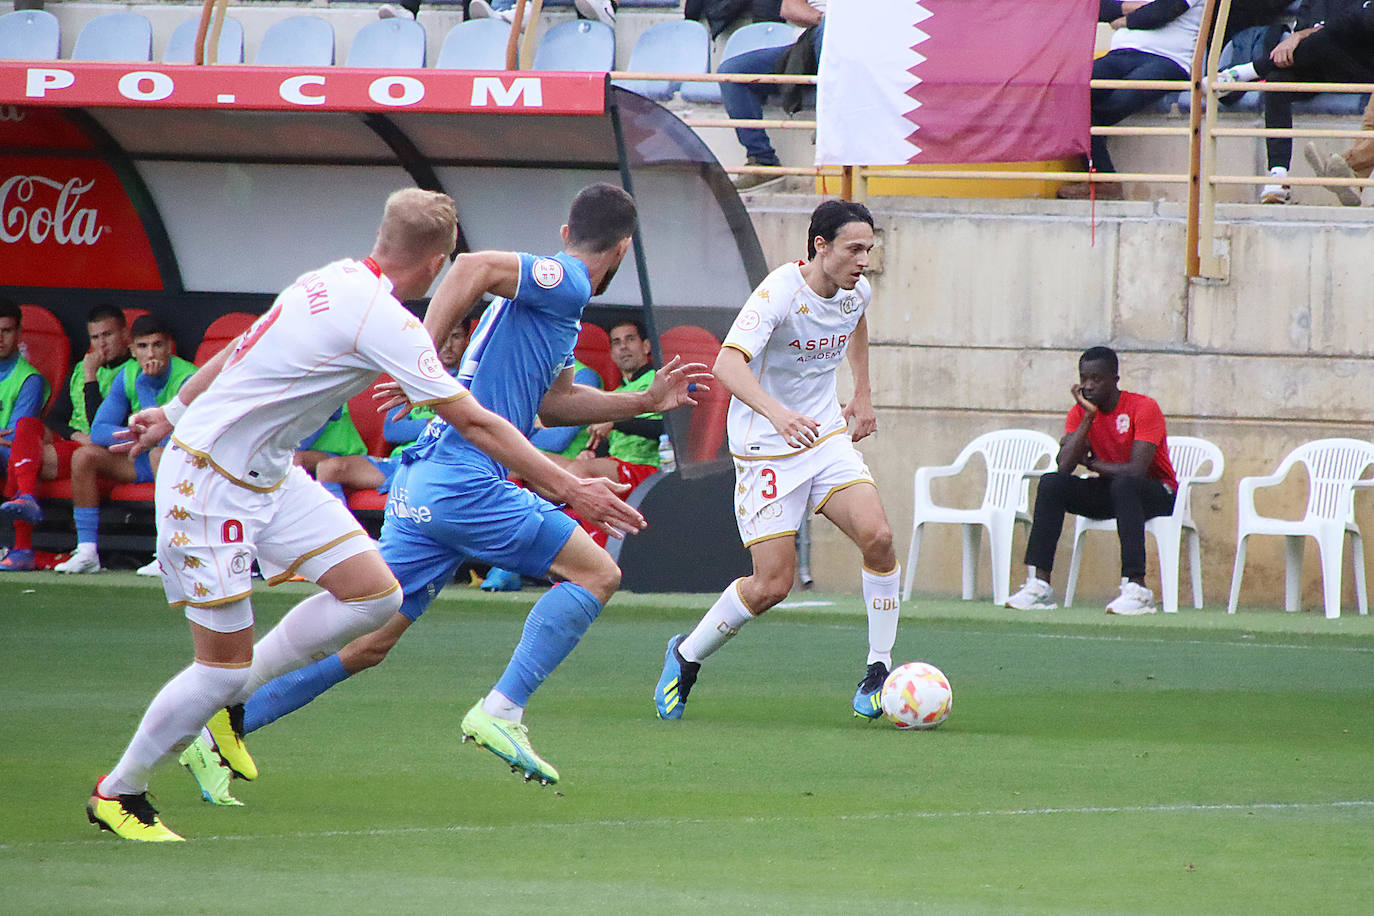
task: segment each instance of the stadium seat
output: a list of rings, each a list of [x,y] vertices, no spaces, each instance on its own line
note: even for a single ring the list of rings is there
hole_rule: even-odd
[[[1144,530],[1154,536],[1159,557],[1162,608],[1165,613],[1177,613],[1178,604],[1180,556],[1184,532],[1189,535],[1189,559],[1194,608],[1203,609],[1200,538],[1190,507],[1192,485],[1217,482],[1224,471],[1224,459],[1220,449],[1208,440],[1184,436],[1169,436],[1167,442],[1178,485],[1173,514],[1148,519]],[[1097,520],[1076,515],[1072,554],[1064,602],[1065,607],[1072,607],[1080,570],[1082,537],[1089,531],[1116,531],[1115,519]]]
[[[723,385],[717,382],[711,385],[709,391],[698,391],[693,395],[698,404],[690,408],[691,418],[687,447],[682,449],[682,443],[675,443],[678,463],[711,461],[717,457],[724,441],[730,395]],[[666,363],[675,356],[680,356],[684,362],[701,362],[709,368],[713,366],[720,350],[720,341],[707,329],[691,325],[682,325],[663,331],[659,339],[660,364]]]
[[[511,26],[500,19],[488,18],[470,20],[458,23],[446,35],[435,65],[436,69],[489,70],[503,70],[506,64],[506,50]]]
[[[803,30],[789,23],[775,22],[757,22],[741,27],[729,36],[720,56],[721,62],[740,54],[759,49],[793,44]],[[722,101],[718,82],[691,82],[682,84],[681,95],[684,101],[718,104]]]
[[[1060,443],[1044,432],[1022,429],[1006,429],[982,434],[967,444],[950,466],[918,468],[915,473],[912,537],[906,567],[903,596],[910,599],[918,560],[923,526],[932,523],[962,525],[962,598],[969,601],[975,596],[979,549],[983,528],[989,535],[994,604],[1004,605],[1010,592],[1011,546],[1016,522],[1029,523],[1029,480],[1053,470]],[[932,479],[957,476],[976,454],[982,457],[986,466],[986,484],[981,506],[967,509],[936,505],[931,494]]]
[[[532,70],[539,71],[607,72],[614,70],[615,50],[615,31],[602,23],[588,20],[571,20],[555,25],[544,34],[532,62]]]
[[[218,317],[207,327],[197,348],[193,362],[199,366],[203,365],[225,346],[241,334],[255,321],[258,316],[243,312],[230,312]]]
[[[60,24],[56,17],[44,10],[21,10],[0,15],[0,59],[31,60],[57,60],[60,55]]]
[[[347,402],[349,416],[367,448],[367,453],[374,457],[387,457],[393,448],[383,436],[384,417],[378,410],[378,403],[373,397],[375,385],[391,380],[389,375],[382,374],[376,382]]]
[[[1285,590],[1285,611],[1300,610],[1302,562],[1306,536],[1315,538],[1321,558],[1325,616],[1330,619],[1340,617],[1342,557],[1345,534],[1352,536],[1352,560],[1359,614],[1368,614],[1364,553],[1361,533],[1353,514],[1353,489],[1374,485],[1374,480],[1364,476],[1374,463],[1374,444],[1361,440],[1336,438],[1316,440],[1297,447],[1284,458],[1273,475],[1242,478],[1238,486],[1238,535],[1228,614],[1236,611],[1245,564],[1247,539],[1254,534],[1279,535],[1286,537]],[[1254,506],[1255,490],[1280,484],[1299,462],[1306,468],[1310,482],[1305,516],[1297,521],[1260,516]]]
[[[610,354],[609,335],[600,326],[584,321],[582,325],[574,352],[575,358],[594,370],[601,377],[604,389],[608,391],[614,390],[620,384],[620,373]]]
[[[351,67],[374,67],[419,69],[425,67],[427,39],[423,26],[415,20],[402,18],[378,19],[365,25],[357,33],[350,47],[345,65]]]
[[[126,12],[118,12],[99,16],[89,21],[81,30],[72,49],[71,59],[79,61],[104,61],[144,62],[152,60],[152,29],[149,20],[141,14]]]
[[[52,312],[42,306],[21,304],[22,321],[20,352],[38,370],[49,383],[50,395],[44,406],[45,411],[67,382],[70,367],[71,343],[61,323]]]
[[[681,73],[709,73],[710,55],[710,38],[707,29],[699,22],[685,19],[660,22],[647,29],[635,43],[626,69],[631,72],[672,74]],[[683,86],[681,81],[641,80],[616,81],[616,85],[650,99],[666,101]]]
[[[333,65],[335,61],[335,38],[333,28],[328,21],[316,16],[300,15],[277,21],[265,31],[253,63],[260,66],[316,67]]]
[[[127,325],[131,326],[139,318],[149,314],[149,310],[143,308],[131,307],[126,307],[121,309]]]
[[[163,63],[194,63],[195,42],[201,17],[195,16],[180,23],[171,34],[163,56]],[[216,63],[242,63],[244,59],[244,34],[242,25],[237,19],[226,18],[223,24],[217,49]]]

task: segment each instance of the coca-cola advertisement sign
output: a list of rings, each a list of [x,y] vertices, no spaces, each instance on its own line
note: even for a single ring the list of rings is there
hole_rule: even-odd
[[[139,218],[113,171],[102,161],[86,159],[13,157],[0,156],[0,276],[4,285],[117,289],[162,289],[162,284],[154,256]]]

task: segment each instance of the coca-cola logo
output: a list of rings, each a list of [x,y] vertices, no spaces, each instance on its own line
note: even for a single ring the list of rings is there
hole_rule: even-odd
[[[0,105],[0,123],[7,122],[22,122],[25,118],[25,113],[21,108],[11,105]]]
[[[0,241],[11,244],[27,240],[35,244],[42,244],[50,238],[58,245],[94,245],[109,228],[99,224],[99,214],[95,208],[80,207],[82,195],[91,190],[95,183],[93,179],[84,181],[74,177],[64,183],[39,175],[14,175],[0,184]]]

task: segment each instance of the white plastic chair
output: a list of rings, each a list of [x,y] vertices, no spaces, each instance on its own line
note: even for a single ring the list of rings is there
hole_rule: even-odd
[[[1285,611],[1299,611],[1304,538],[1310,536],[1317,540],[1322,566],[1325,617],[1337,618],[1340,614],[1342,557],[1344,534],[1352,535],[1352,555],[1359,614],[1368,614],[1363,544],[1360,531],[1353,518],[1353,488],[1374,484],[1374,480],[1363,476],[1374,463],[1374,444],[1353,439],[1336,438],[1311,441],[1297,448],[1281,461],[1274,475],[1244,478],[1239,482],[1237,550],[1227,613],[1236,612],[1246,557],[1246,539],[1254,533],[1286,536],[1285,591]],[[1309,477],[1309,496],[1304,519],[1293,521],[1259,516],[1254,507],[1255,490],[1279,484],[1299,461],[1306,467]]]
[[[1216,445],[1204,439],[1185,436],[1168,436],[1167,444],[1178,485],[1173,514],[1147,519],[1145,531],[1154,536],[1159,557],[1161,587],[1160,592],[1164,613],[1177,613],[1178,604],[1180,556],[1184,532],[1189,535],[1189,560],[1194,608],[1203,609],[1200,538],[1191,510],[1191,486],[1218,481],[1224,470],[1224,457]],[[1077,516],[1073,538],[1073,549],[1064,602],[1065,607],[1072,607],[1080,570],[1082,538],[1086,532],[1094,530],[1116,531],[1115,519],[1098,520]]]
[[[962,524],[962,596],[964,600],[973,599],[976,587],[977,563],[982,532],[985,527],[989,535],[994,604],[1004,604],[1009,594],[1012,537],[1016,521],[1029,523],[1029,479],[1053,470],[1059,443],[1048,435],[1034,430],[1006,429],[980,435],[965,446],[953,463],[947,466],[918,468],[915,473],[912,539],[906,566],[904,597],[910,598],[917,564],[922,528],[927,523]],[[974,510],[937,506],[931,499],[930,486],[932,479],[958,475],[976,454],[982,456],[987,468],[987,482],[981,506]]]

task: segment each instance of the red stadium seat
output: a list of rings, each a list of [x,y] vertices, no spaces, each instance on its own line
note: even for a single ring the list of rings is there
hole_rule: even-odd
[[[50,395],[44,406],[45,411],[67,382],[70,365],[71,345],[63,326],[53,313],[44,307],[33,305],[21,305],[22,320],[20,349],[24,357],[35,366],[48,382],[50,387]]]
[[[149,314],[149,310],[141,308],[130,307],[126,307],[121,309],[127,325],[131,327],[135,321],[139,318]]]
[[[372,511],[381,512],[385,511],[388,494],[379,493],[374,489],[347,491],[347,504],[352,511]]]
[[[575,358],[596,371],[601,378],[605,390],[614,390],[620,383],[620,373],[610,354],[610,343],[608,333],[598,325],[583,322],[574,351]]]
[[[384,416],[377,411],[378,404],[373,398],[374,386],[370,386],[364,391],[350,399],[348,403],[349,414],[354,425],[368,449],[368,454],[374,457],[388,457],[393,447],[385,441],[383,434]],[[383,374],[378,379],[378,383],[390,381],[390,376]]]
[[[730,394],[717,382],[711,385],[711,391],[696,392],[697,407],[691,408],[692,413],[686,459],[697,462],[715,460],[724,440]],[[665,363],[674,356],[681,356],[685,362],[700,362],[712,368],[721,346],[720,341],[709,331],[698,326],[682,325],[664,331],[660,337],[661,360]]]
[[[206,330],[198,347],[193,362],[198,366],[203,365],[224,347],[247,329],[258,316],[243,312],[229,312],[215,319]]]

